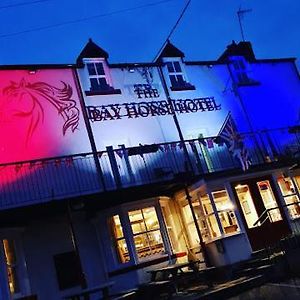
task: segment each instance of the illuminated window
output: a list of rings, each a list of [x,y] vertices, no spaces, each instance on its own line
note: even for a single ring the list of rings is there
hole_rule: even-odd
[[[290,177],[288,177],[280,176],[277,180],[279,186],[283,197],[287,206],[290,215],[292,219],[299,218],[300,216],[300,210],[299,199],[296,193],[296,189]]]
[[[110,225],[113,236],[113,243],[116,250],[117,257],[119,262],[121,263],[125,263],[131,260],[128,251],[127,244],[124,235],[119,215],[116,215],[110,218]]]
[[[155,255],[164,253],[164,247],[162,237],[158,220],[156,212],[154,207],[149,207],[140,209],[128,212],[131,227],[133,235],[134,244],[138,258],[141,259],[149,257]]]
[[[202,237],[204,241],[208,240],[211,238],[219,236],[220,232],[218,230],[217,223],[214,215],[206,217],[206,213],[200,205],[199,199],[193,199],[192,204],[193,209],[196,216]],[[191,248],[199,245],[199,239],[198,235],[192,214],[192,212],[189,204],[186,202],[182,208],[183,216],[185,225],[189,239]]]
[[[248,228],[252,228],[257,226],[261,224],[259,222],[254,226],[258,219],[258,215],[250,190],[249,186],[245,184],[243,185],[240,184],[235,187],[235,189],[238,197]]]
[[[87,65],[86,63],[89,76],[90,84],[90,90],[93,91],[103,91],[107,90],[112,89],[109,85],[108,82],[107,77],[104,70],[104,66],[102,62],[88,62]]]
[[[221,191],[216,191],[212,193],[216,207],[222,226],[223,230],[225,234],[234,233],[238,232],[239,230],[238,224],[236,218],[234,211],[234,207],[226,191],[227,190],[219,190]]]
[[[279,209],[274,195],[272,191],[272,189],[268,180],[263,181],[257,182],[257,185],[264,204],[265,209],[269,209],[269,213],[270,221],[273,222],[281,221],[282,217]]]
[[[8,279],[9,288],[12,295],[13,294],[20,292],[19,285],[17,274],[17,261],[15,247],[14,242],[11,240],[4,239],[6,240],[3,240],[3,244],[6,262],[7,267]]]

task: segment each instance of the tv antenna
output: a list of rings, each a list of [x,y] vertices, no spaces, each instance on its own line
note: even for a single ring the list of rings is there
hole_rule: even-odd
[[[243,15],[252,11],[252,9],[241,9],[241,6],[240,6],[238,11],[237,12],[240,28],[241,33],[242,37],[242,40],[245,41],[244,33],[242,23]]]

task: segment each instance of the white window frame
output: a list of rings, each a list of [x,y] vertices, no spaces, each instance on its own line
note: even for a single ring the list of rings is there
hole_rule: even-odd
[[[232,71],[236,80],[236,83],[241,85],[245,84],[245,85],[249,84],[253,82],[249,76],[250,68],[249,70],[249,65],[245,58],[242,56],[232,56],[231,55],[230,60],[232,67]]]
[[[170,85],[170,86],[175,88],[178,87],[185,87],[189,84],[188,79],[185,72],[184,67],[180,59],[172,58],[168,59],[164,59],[164,62],[166,66],[166,70],[167,72]],[[183,81],[182,84],[173,85],[171,78],[171,76],[175,76],[176,78],[177,79],[177,76],[181,76]],[[178,63],[180,67],[180,71],[176,71],[175,65],[173,64]],[[168,65],[168,64],[172,64],[173,70],[175,71],[170,71]],[[178,80],[175,81],[179,82],[178,81]]]
[[[110,210],[106,214],[106,220],[116,215],[119,215],[122,226],[124,238],[127,244],[128,252],[130,259],[128,262],[124,263],[120,262],[118,258],[116,253],[117,249],[115,249],[113,244],[111,245],[110,250],[113,257],[114,263],[113,269],[123,266],[130,265],[135,265],[146,261],[150,261],[163,256],[167,256],[172,254],[172,248],[169,239],[167,230],[161,209],[158,200],[160,199],[154,199],[132,204],[122,205],[117,208]],[[138,210],[147,208],[148,207],[154,207],[155,209],[158,220],[160,233],[162,238],[162,242],[164,247],[164,254],[158,254],[152,255],[148,257],[143,258],[139,258],[135,247],[134,240],[134,235],[132,230],[130,221],[129,216],[129,212],[134,210]],[[111,239],[114,239],[110,228],[107,228]],[[106,222],[108,227],[108,222]]]
[[[83,61],[85,65],[86,75],[88,79],[88,90],[97,92],[98,91],[105,91],[113,88],[112,85],[112,81],[109,73],[109,69],[105,60],[106,59],[100,59],[96,58],[98,59],[83,59]],[[90,74],[88,66],[88,65],[93,63],[96,74]],[[97,79],[98,83],[99,88],[97,89],[93,88],[92,85],[92,79]],[[107,89],[101,88],[101,84],[98,80],[102,80],[100,79],[105,79],[107,87]],[[102,65],[103,73],[105,74],[98,74],[97,71],[98,70],[96,66],[97,64],[101,64]]]

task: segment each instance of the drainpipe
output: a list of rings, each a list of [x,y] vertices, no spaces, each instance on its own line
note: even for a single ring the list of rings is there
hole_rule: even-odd
[[[187,148],[184,139],[178,119],[174,110],[173,109],[172,101],[165,78],[163,72],[161,65],[159,65],[158,68],[160,78],[162,83],[163,89],[167,98],[167,101],[169,105],[172,109],[172,116],[181,142],[183,147],[186,163],[185,165],[187,172],[188,170],[193,171],[193,168],[191,160],[189,156]],[[189,205],[192,215],[192,216],[195,226],[199,239],[201,248],[206,266],[211,266],[206,246],[201,234],[201,232],[196,215],[193,208],[192,202],[192,198],[189,193],[188,187],[186,182],[184,182],[184,187],[185,195]]]

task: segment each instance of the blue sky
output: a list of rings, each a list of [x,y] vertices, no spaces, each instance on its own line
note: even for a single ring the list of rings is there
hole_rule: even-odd
[[[188,0],[90,0],[86,1],[78,0],[1,0],[0,5],[0,64],[29,64],[74,63],[78,55],[90,37],[110,54],[109,61],[113,63],[118,62],[147,62],[152,61],[166,38]],[[300,23],[298,15],[300,8],[300,0],[192,0],[182,20],[170,40],[185,53],[187,60],[215,60],[232,40],[241,41],[241,36],[236,12],[240,6],[244,9],[252,9],[252,11],[244,16],[243,22],[246,39],[252,42],[255,53],[258,58],[298,57],[300,61]],[[72,22],[81,19],[86,20],[78,22]],[[24,3],[28,5],[19,5]]]

